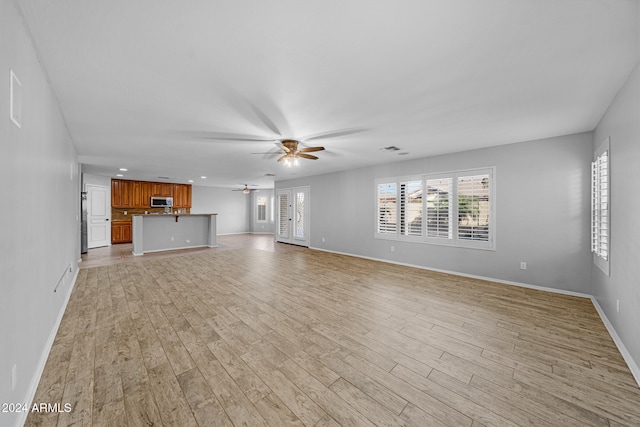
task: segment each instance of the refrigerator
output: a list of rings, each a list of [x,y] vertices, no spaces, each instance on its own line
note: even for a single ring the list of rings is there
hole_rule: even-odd
[[[87,192],[81,192],[81,253],[85,255],[88,251],[88,234],[87,227],[88,229],[87,220],[87,208],[88,210],[87,201]]]

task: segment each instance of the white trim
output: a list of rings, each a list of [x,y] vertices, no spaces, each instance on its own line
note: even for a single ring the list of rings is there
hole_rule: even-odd
[[[640,388],[640,369],[637,364],[610,322],[594,296],[584,293],[522,283],[487,277],[428,267],[378,258],[370,257],[337,251],[314,247],[308,247],[311,249],[325,252],[371,260],[381,262],[409,267],[442,273],[450,274],[463,277],[489,281],[509,285],[554,293],[558,294],[578,297],[590,299],[613,340],[630,370]]]
[[[633,358],[632,356],[617,333],[613,325],[609,320],[595,297],[591,296],[591,300],[617,347],[640,388],[640,368]]]
[[[55,323],[46,342],[34,375],[25,395],[23,402],[28,402],[30,408],[32,404],[47,361],[49,356],[59,328],[67,307],[70,297],[75,286],[80,269],[76,266],[74,275],[65,298],[65,300],[59,312]],[[29,411],[21,412],[17,419],[16,426],[23,426],[26,421]]]

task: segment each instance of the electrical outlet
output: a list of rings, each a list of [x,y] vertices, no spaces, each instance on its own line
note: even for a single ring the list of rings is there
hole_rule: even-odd
[[[186,243],[190,243],[190,240],[188,239],[187,238]]]
[[[14,390],[17,384],[17,365],[14,364],[12,368],[11,374],[11,378],[12,390]]]
[[[170,238],[170,242],[171,240],[173,243],[174,239],[174,236],[171,236]]]
[[[325,240],[325,237],[322,237],[322,241],[324,244]]]
[[[395,251],[395,247],[393,246],[391,246],[390,249],[391,252],[394,252]]]
[[[128,211],[125,210],[124,213],[125,217],[127,215]]]
[[[619,299],[617,300],[616,301],[616,310],[619,314],[620,310],[620,303]]]
[[[527,263],[525,262],[520,262],[520,269],[522,270],[526,270],[527,268]]]

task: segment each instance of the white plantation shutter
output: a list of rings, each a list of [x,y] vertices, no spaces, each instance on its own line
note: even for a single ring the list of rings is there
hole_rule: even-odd
[[[267,198],[265,197],[258,197],[257,200],[257,222],[266,222],[267,220]]]
[[[458,220],[457,235],[458,239],[485,241],[489,241],[490,207],[490,195],[489,191],[490,177],[488,173],[468,176],[459,176],[457,180],[458,214]]]
[[[495,250],[495,205],[494,201],[495,177],[495,167],[454,171],[417,176],[377,179],[376,184],[376,224],[375,237],[385,239],[491,250]]]
[[[591,248],[592,252],[603,260],[608,262],[609,254],[609,162],[608,149],[595,158],[597,159],[592,163],[592,200],[591,219],[592,217]]]
[[[288,196],[286,193],[278,194],[279,204],[278,232],[279,236],[287,236],[289,232],[288,225],[289,227],[288,206]]]
[[[381,182],[376,185],[376,194],[377,200],[376,215],[377,233],[381,235],[397,235],[397,184],[394,182]]]
[[[452,223],[452,178],[426,179],[427,195],[426,203],[427,207],[426,219],[427,227],[427,237],[445,239],[451,239],[453,230]]]
[[[414,180],[400,183],[400,233],[404,236],[422,236],[422,213],[423,209],[422,196],[422,180]]]

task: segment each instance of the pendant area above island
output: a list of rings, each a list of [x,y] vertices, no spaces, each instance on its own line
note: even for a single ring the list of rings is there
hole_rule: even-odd
[[[132,215],[132,233],[133,255],[138,256],[150,252],[154,252],[201,247],[217,247],[216,238],[217,229],[216,222],[217,213],[211,214],[166,214]]]

